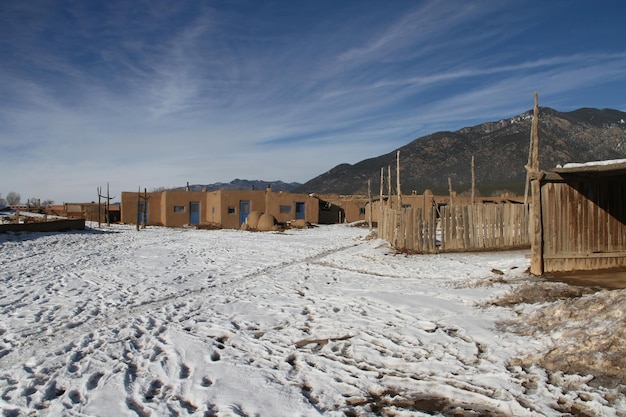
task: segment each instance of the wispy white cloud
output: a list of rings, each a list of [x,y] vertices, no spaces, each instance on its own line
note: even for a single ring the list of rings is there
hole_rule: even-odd
[[[343,162],[352,163],[387,152],[425,134],[514,115],[532,107],[532,91],[540,91],[540,105],[556,105],[565,110],[583,106],[624,107],[626,53],[602,44],[582,50],[571,46],[577,39],[560,39],[558,31],[545,32],[545,41],[537,43],[543,23],[555,17],[552,7],[518,2],[448,2],[390,3],[383,8],[376,2],[290,4],[248,3],[209,6],[179,2],[56,2],[24,2],[7,5],[0,15],[0,59],[9,64],[0,66],[0,139],[3,155],[0,173],[3,193],[13,190],[59,200],[75,200],[105,180],[130,191],[137,186],[171,186],[191,182],[231,181],[234,177],[305,181]],[[26,165],[38,167],[35,172],[20,170]],[[41,178],[53,178],[54,186]]]
[[[433,49],[428,45],[433,41],[438,42],[458,25],[475,19],[484,14],[486,9],[480,7],[480,3],[454,2],[444,5],[438,1],[428,1],[423,3],[414,10],[410,10],[404,15],[393,21],[371,34],[369,38],[362,44],[349,49],[337,57],[338,62],[355,65],[383,60],[405,60],[407,54],[411,57],[419,56],[419,51],[424,48],[428,50]]]

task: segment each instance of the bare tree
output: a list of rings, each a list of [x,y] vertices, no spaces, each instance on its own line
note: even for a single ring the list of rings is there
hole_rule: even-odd
[[[40,206],[40,199],[33,197],[32,197],[28,199],[26,203],[27,205],[28,206],[32,208],[39,208]]]
[[[47,199],[41,202],[41,207],[46,208],[48,208],[54,205],[54,200],[50,199]]]
[[[0,195],[0,207],[5,206],[7,205],[7,201],[3,198],[1,192]]]
[[[7,204],[11,206],[15,205],[19,205],[21,201],[21,195],[17,193],[12,191],[7,194],[6,198]]]

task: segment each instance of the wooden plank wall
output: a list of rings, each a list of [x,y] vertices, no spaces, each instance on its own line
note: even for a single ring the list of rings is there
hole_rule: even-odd
[[[441,214],[441,251],[468,251],[504,249],[530,247],[529,220],[529,205],[517,204],[487,204],[483,205],[443,206]]]
[[[433,208],[405,208],[401,210],[394,210],[387,207],[383,208],[383,217],[379,224],[379,237],[389,241],[395,249],[416,253],[431,253],[510,249],[530,246],[529,221],[529,205],[517,204],[485,204],[483,205],[468,205],[446,206],[440,208],[439,217]]]
[[[543,247],[544,272],[562,272],[578,270],[592,270],[626,266],[626,225],[624,220],[626,215],[626,187],[618,182],[607,179],[580,181],[573,184],[562,182],[547,182],[541,186],[542,220],[544,230]]]

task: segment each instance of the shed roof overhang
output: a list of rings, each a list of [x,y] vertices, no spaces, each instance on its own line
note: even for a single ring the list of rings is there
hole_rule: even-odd
[[[626,160],[616,160],[614,161],[601,161],[582,164],[566,164],[565,166],[556,168],[546,171],[541,171],[537,177],[540,179],[548,181],[562,181],[568,178],[589,178],[614,177],[626,177]]]
[[[568,164],[563,167],[553,169],[552,172],[555,172],[559,174],[570,174],[590,176],[617,176],[626,175],[626,160],[617,160],[613,161],[602,161],[583,164]]]

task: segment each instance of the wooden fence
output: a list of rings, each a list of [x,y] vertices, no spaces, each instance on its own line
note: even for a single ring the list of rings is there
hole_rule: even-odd
[[[395,210],[384,206],[381,220],[378,225],[378,236],[390,242],[396,249],[414,253],[429,253],[496,250],[530,247],[530,210],[528,204],[483,204],[479,205],[466,205],[444,206],[438,208],[406,208]]]

